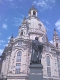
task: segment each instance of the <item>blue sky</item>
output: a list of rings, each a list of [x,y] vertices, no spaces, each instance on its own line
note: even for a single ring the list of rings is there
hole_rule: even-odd
[[[0,54],[1,54],[4,48],[7,44],[9,40],[11,35],[13,34],[15,38],[18,34],[18,29],[21,24],[24,17],[24,16],[28,17],[28,12],[32,5],[36,6],[35,7],[38,11],[38,16],[40,19],[44,24],[47,30],[47,34],[49,41],[53,42],[52,41],[54,28],[56,28],[57,31],[60,38],[60,0],[0,0]]]

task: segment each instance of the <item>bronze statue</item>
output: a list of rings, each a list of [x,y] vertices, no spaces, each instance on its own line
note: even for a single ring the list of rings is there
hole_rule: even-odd
[[[41,53],[43,49],[43,44],[42,43],[38,41],[38,37],[35,37],[35,40],[32,41],[32,51],[31,60],[31,64],[34,63],[40,63],[41,65],[41,60],[42,56]]]

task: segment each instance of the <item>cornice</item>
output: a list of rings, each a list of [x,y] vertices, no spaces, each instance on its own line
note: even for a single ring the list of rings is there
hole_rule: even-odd
[[[27,76],[7,76],[7,79],[16,79],[14,78],[21,79],[27,79],[29,77]]]
[[[29,20],[27,19],[31,20],[33,18],[38,20],[39,21],[41,20],[36,16],[32,15],[34,16],[30,16],[26,19]]]

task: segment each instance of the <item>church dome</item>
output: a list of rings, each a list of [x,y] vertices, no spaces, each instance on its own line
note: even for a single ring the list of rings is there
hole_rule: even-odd
[[[32,16],[30,17],[29,17],[27,21],[28,21],[29,25],[29,32],[32,33],[30,32],[39,34],[44,35],[42,34],[46,35],[46,31],[45,27],[42,22],[37,18],[39,17]]]
[[[46,30],[45,27],[42,22],[39,20],[39,18],[38,18],[38,12],[37,12],[37,9],[33,7],[29,10],[29,13],[28,13],[28,18],[24,18],[23,22],[22,22],[21,28],[19,29],[19,35],[21,35],[21,36],[28,36],[29,37],[29,39],[35,39],[35,37],[39,37],[40,38],[44,36],[44,38],[46,38]],[[23,33],[23,35],[21,35],[21,32]],[[30,37],[32,37],[30,38]],[[34,37],[34,38],[33,37]]]
[[[39,20],[38,16],[38,12],[36,8],[33,7],[35,6],[32,6],[29,11],[28,16],[28,20],[27,21],[29,24],[29,30],[30,28],[29,33],[33,32],[32,33],[42,34],[46,35],[46,31],[45,27],[41,21]]]

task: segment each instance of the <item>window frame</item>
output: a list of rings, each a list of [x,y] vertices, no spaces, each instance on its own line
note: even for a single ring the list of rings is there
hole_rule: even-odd
[[[48,77],[51,77],[51,64],[50,64],[50,56],[49,55],[46,56],[46,62],[47,62],[47,75],[48,75]],[[48,68],[50,68],[48,69]],[[49,60],[48,59],[49,59]],[[50,69],[50,70],[49,70]]]
[[[36,16],[36,12],[34,11],[33,10],[33,15]]]
[[[22,63],[16,63],[15,72],[15,74],[20,74],[20,70],[21,64]],[[16,64],[20,64],[20,65],[18,65]]]
[[[21,66],[21,62],[22,52],[20,51],[19,50],[16,54],[16,63],[15,70],[15,74],[20,74]],[[18,66],[18,64],[19,64],[19,65]]]
[[[21,62],[21,58],[22,54],[20,50],[17,54],[16,58],[16,62]]]
[[[22,41],[20,41],[19,40],[18,45],[21,45],[22,43]]]

